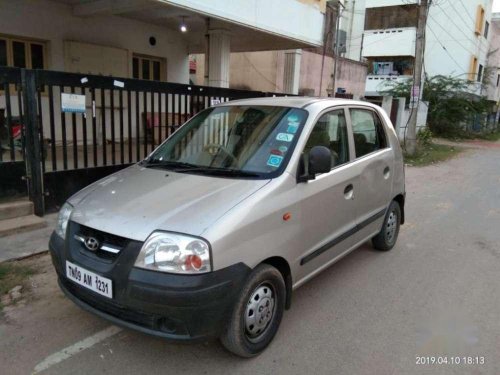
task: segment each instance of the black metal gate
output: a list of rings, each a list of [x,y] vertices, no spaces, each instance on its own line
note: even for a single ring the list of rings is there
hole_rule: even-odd
[[[7,129],[12,129],[14,109],[23,127],[18,149],[6,147],[0,167],[2,189],[14,184],[19,191],[27,190],[32,201],[37,215],[43,215],[46,210],[58,207],[72,194],[96,180],[143,159],[179,126],[196,113],[216,102],[224,102],[235,99],[278,95],[282,94],[189,85],[161,82],[50,71],[7,68],[0,68],[0,98],[5,97],[5,120]],[[11,94],[13,86],[16,91],[17,108],[13,107]],[[14,139],[10,130],[5,142],[11,145]]]
[[[26,168],[24,160],[24,129],[21,125],[23,122],[23,107],[21,73],[20,69],[10,68],[0,68],[0,198],[27,194],[26,174]]]

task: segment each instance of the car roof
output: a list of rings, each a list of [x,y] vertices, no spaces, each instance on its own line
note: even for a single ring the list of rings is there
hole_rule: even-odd
[[[360,105],[374,107],[371,103],[363,101],[358,101],[349,99],[335,98],[306,97],[294,96],[283,96],[281,97],[266,97],[243,99],[235,100],[219,104],[216,106],[237,105],[250,105],[273,106],[278,106],[298,108],[303,108],[315,103],[320,103],[326,107],[336,105]]]

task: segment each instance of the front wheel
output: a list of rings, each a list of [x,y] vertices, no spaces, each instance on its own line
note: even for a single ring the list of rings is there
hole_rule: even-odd
[[[372,239],[372,243],[375,249],[383,251],[387,251],[392,249],[396,243],[399,232],[400,225],[401,219],[401,210],[398,202],[392,201],[389,207],[385,216],[383,225],[381,231]]]
[[[278,329],[284,312],[286,288],[282,275],[276,268],[266,264],[261,264],[252,271],[237,300],[229,321],[220,339],[224,347],[231,352],[242,357],[252,357],[258,355],[270,344]]]

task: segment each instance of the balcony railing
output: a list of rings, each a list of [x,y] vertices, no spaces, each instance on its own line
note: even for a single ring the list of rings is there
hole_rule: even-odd
[[[409,4],[418,4],[418,0],[405,0],[404,2],[400,0],[382,0],[384,1],[378,0],[366,0],[366,8],[372,8],[384,6],[384,7],[395,6],[399,6]]]
[[[388,87],[386,83],[393,82],[401,82],[401,81],[410,79],[413,77],[410,75],[398,75],[400,76],[392,75],[368,75],[366,81],[365,92],[365,96],[379,96],[382,90]]]
[[[408,28],[387,29],[381,30],[368,30],[364,32],[363,52],[362,53],[363,57],[399,56],[415,56],[416,27],[410,27]]]

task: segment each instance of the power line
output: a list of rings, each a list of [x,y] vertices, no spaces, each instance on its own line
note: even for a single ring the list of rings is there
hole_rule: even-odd
[[[450,4],[451,8],[454,10],[457,15],[466,26],[470,23],[465,20],[464,19],[460,13],[457,9],[454,4]],[[444,14],[445,11],[440,5],[439,7]],[[472,31],[476,31],[475,30],[473,27]],[[467,13],[468,17],[469,16],[468,13]],[[474,22],[473,23],[474,25]]]
[[[444,31],[450,36],[451,40],[457,43],[458,44],[465,50],[473,55],[477,55],[476,54],[475,52],[472,52],[457,40],[455,39],[451,33],[438,22],[431,16],[429,14],[429,18],[430,18]]]
[[[474,44],[478,43],[477,42],[477,40],[472,39],[466,34],[465,33],[460,26],[458,26],[450,16],[446,13],[442,7],[438,4],[439,9],[440,8],[442,12],[453,24],[466,38]],[[459,16],[461,16],[453,5],[451,5],[452,7]],[[479,43],[479,48],[484,52],[482,47]],[[464,21],[463,18],[460,17],[462,21]],[[465,25],[467,26],[467,24],[465,21]]]
[[[426,25],[435,37],[437,42],[440,44],[443,49],[454,63],[462,70],[462,67],[455,59],[441,42],[434,31],[430,26],[431,25]]]
[[[465,11],[465,12],[469,18],[470,18],[474,25],[475,21],[474,20],[470,15],[467,9],[462,1],[463,0],[459,0],[460,3]]]
[[[363,47],[365,47],[376,44],[383,41],[388,39],[392,37],[393,35],[393,33],[390,33],[390,35],[381,39],[367,44],[363,44]],[[354,47],[361,46],[361,44],[355,44],[357,45],[352,45],[349,47]],[[366,38],[366,35],[365,36]]]

